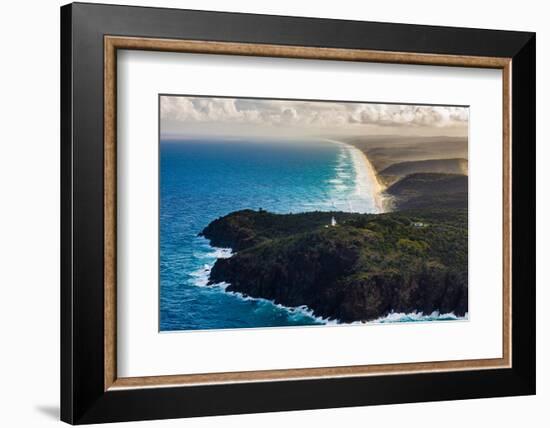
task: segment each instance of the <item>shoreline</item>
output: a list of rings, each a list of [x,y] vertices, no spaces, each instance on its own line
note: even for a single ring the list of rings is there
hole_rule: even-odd
[[[387,212],[387,207],[386,198],[382,195],[386,187],[378,180],[378,176],[372,164],[365,153],[356,147],[351,145],[350,146],[359,153],[363,160],[366,165],[368,173],[370,176],[371,180],[375,187],[374,190],[374,201],[379,213]]]
[[[369,326],[400,323],[425,323],[459,321],[469,321],[469,317],[468,313],[462,316],[457,316],[454,312],[442,313],[438,311],[434,311],[431,313],[425,313],[416,311],[408,312],[397,312],[391,311],[386,314],[374,319],[366,321],[358,321],[344,322],[338,319],[327,318],[320,315],[315,314],[314,310],[306,305],[296,306],[287,306],[270,299],[246,295],[238,291],[227,291],[227,287],[231,284],[223,282],[211,284],[196,282],[195,287],[216,288],[221,292],[232,296],[243,301],[254,301],[275,307],[288,313],[290,317],[297,315],[311,319],[315,324],[291,324],[278,326],[260,327],[216,328],[166,331],[162,331],[163,333],[187,331],[206,330],[218,330],[250,328],[269,328],[306,327],[345,326]],[[221,254],[221,258],[229,258],[234,254],[230,248],[223,248],[210,245],[214,252]],[[203,270],[203,274],[209,278],[211,267]]]
[[[235,254],[232,248],[217,247],[207,243],[212,251],[209,256],[216,258],[213,264],[205,263],[204,266],[189,274],[194,278],[193,285],[200,288],[218,289],[222,293],[232,296],[242,301],[254,301],[272,306],[277,309],[283,310],[287,313],[289,318],[296,316],[300,316],[311,319],[315,324],[289,324],[283,327],[297,326],[328,325],[334,321],[315,315],[311,309],[304,305],[295,307],[283,305],[272,300],[259,297],[248,296],[238,291],[228,291],[227,288],[230,284],[225,282],[219,283],[209,284],[211,270],[215,262],[220,259],[229,258]],[[209,330],[216,329],[218,330],[226,328],[209,328],[203,330]],[[257,328],[255,327],[238,327],[241,328]],[[210,241],[203,237],[201,238],[209,242]]]
[[[463,261],[467,241],[462,233],[457,241],[457,250],[450,254],[438,254],[434,251],[430,252],[430,243],[447,236],[456,237],[458,228],[462,230],[464,215],[453,210],[433,215],[388,213],[381,216],[364,213],[339,213],[343,217],[333,231],[325,232],[324,227],[330,227],[331,212],[313,212],[298,214],[277,214],[245,209],[216,220],[204,230],[203,235],[214,245],[236,248],[238,252],[227,260],[218,260],[211,270],[209,284],[232,284],[223,291],[238,292],[245,296],[275,301],[286,308],[307,306],[319,318],[332,320],[337,324],[401,322],[467,319],[467,281]],[[438,233],[419,231],[419,236],[426,240],[426,246],[418,247],[413,240],[410,246],[403,246],[400,239],[409,235],[415,221],[428,222]],[[371,231],[377,231],[379,226],[392,229],[383,231],[385,241],[383,246],[376,240],[371,239]],[[437,270],[425,271],[425,262],[436,256],[439,263]],[[410,249],[415,251],[414,257],[404,259],[407,268],[402,272],[400,257],[410,255]],[[427,291],[417,289],[413,284],[418,279],[424,281]],[[304,276],[294,274],[285,266],[307,272]],[[370,294],[380,292],[380,298],[370,299]],[[396,267],[400,271],[384,270],[386,266]],[[392,287],[392,293],[383,293],[384,287]],[[447,283],[449,273],[453,274],[452,283]],[[342,253],[341,248],[350,248],[349,252]],[[335,263],[317,263],[329,259]],[[373,282],[371,274],[377,276]]]
[[[351,144],[337,140],[329,139],[325,140],[340,145],[346,146],[352,153],[352,156],[359,156],[366,167],[366,171],[373,186],[373,190],[372,194],[375,206],[378,214],[381,214],[389,211],[388,208],[387,200],[383,195],[383,193],[386,188],[379,180],[376,170],[364,152],[355,146]]]

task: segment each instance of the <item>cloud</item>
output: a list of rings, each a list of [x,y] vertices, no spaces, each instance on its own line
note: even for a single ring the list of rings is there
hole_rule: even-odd
[[[468,119],[468,108],[464,107],[361,103],[301,101],[289,100],[271,100],[235,98],[196,97],[174,96],[162,96],[160,106],[161,119],[168,123],[178,123],[187,125],[208,124],[224,125],[228,127],[235,126],[282,128],[286,127],[313,130],[330,130],[339,132],[363,125],[382,127],[428,127],[433,128],[466,127]]]
[[[382,126],[425,126],[442,127],[455,126],[466,123],[468,119],[468,109],[464,107],[432,106],[399,105],[379,104],[362,104],[351,114],[349,119],[351,123],[374,124]]]

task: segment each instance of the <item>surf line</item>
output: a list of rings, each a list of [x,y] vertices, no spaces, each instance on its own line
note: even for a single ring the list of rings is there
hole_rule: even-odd
[[[468,314],[462,317],[457,316],[453,313],[442,313],[435,311],[430,314],[415,311],[408,313],[391,312],[378,318],[367,321],[344,322],[338,319],[326,318],[315,314],[313,310],[306,305],[296,306],[286,306],[269,299],[258,297],[249,296],[237,291],[228,291],[227,288],[230,284],[225,282],[208,284],[213,262],[209,260],[210,263],[206,263],[199,269],[190,275],[194,277],[194,281],[195,286],[213,289],[226,294],[243,301],[254,301],[267,306],[287,312],[289,317],[300,316],[307,318],[315,322],[317,324],[290,324],[283,327],[308,327],[325,325],[334,326],[346,326],[373,325],[397,323],[405,323],[459,321],[465,321],[469,320]],[[230,248],[222,248],[210,246],[213,251],[207,255],[215,260],[223,258],[229,258],[234,254]]]
[[[213,265],[218,259],[230,258],[235,253],[229,248],[222,248],[208,245],[213,250],[205,255],[209,258],[208,263],[204,263],[202,267],[189,274],[194,280],[192,281],[195,286],[219,291],[243,301],[254,301],[286,312],[290,318],[297,316],[301,316],[310,319],[318,325],[337,324],[337,320],[331,320],[315,315],[312,309],[305,305],[297,306],[286,306],[269,299],[247,295],[237,291],[228,291],[227,289],[230,284],[226,282],[216,283],[209,284],[210,275]],[[289,324],[289,326],[301,326],[301,324]]]
[[[358,148],[350,144],[341,141],[330,139],[325,139],[325,141],[344,147],[348,150],[351,155],[354,169],[355,169],[358,189],[358,192],[362,192],[365,187],[370,190],[370,195],[374,201],[375,213],[382,213],[386,211],[386,204],[383,194],[385,187],[379,180],[375,170],[372,164],[365,153]]]

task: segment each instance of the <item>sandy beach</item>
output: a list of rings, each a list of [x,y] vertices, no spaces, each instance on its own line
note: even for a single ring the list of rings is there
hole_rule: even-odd
[[[385,187],[379,179],[375,169],[365,153],[354,145],[342,141],[334,140],[326,140],[333,143],[345,146],[351,151],[356,160],[365,166],[366,177],[358,177],[368,182],[366,184],[369,188],[372,184],[372,195],[377,213],[385,213],[388,209],[387,197],[386,199],[383,194]]]
[[[378,212],[381,213],[386,212],[387,208],[387,201],[383,194],[385,187],[380,181],[376,172],[372,164],[364,152],[356,148],[355,148],[359,153],[362,159],[366,166],[372,183],[374,183],[375,188],[374,189],[373,195]]]

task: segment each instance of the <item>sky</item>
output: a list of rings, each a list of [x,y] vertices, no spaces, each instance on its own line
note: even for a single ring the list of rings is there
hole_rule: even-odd
[[[286,100],[239,98],[194,97],[190,96],[168,96],[162,95],[160,101],[161,138],[206,137],[240,137],[249,136],[270,138],[279,136],[298,137],[320,136],[331,137],[357,135],[399,135],[422,136],[468,136],[468,107],[410,105],[346,102]]]

